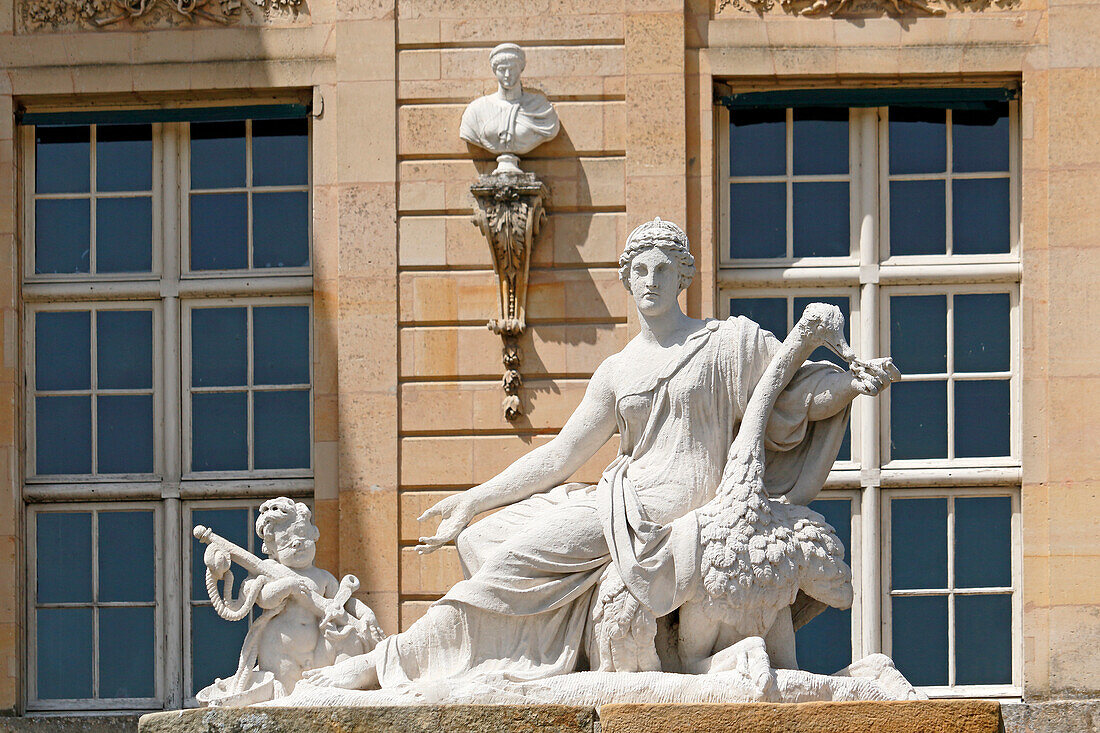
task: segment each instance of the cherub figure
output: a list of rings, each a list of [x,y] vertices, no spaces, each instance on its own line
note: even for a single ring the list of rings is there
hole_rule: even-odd
[[[264,611],[246,634],[236,673],[228,679],[216,681],[196,695],[200,702],[216,705],[241,705],[281,697],[291,692],[305,670],[328,665],[370,651],[384,636],[371,609],[350,596],[360,585],[355,576],[347,575],[339,583],[331,573],[313,565],[319,532],[306,505],[283,496],[261,504],[255,526],[269,559],[260,559],[199,525],[193,534],[208,546],[203,560],[207,566],[206,588],[216,611],[226,620],[242,620],[256,604]],[[238,599],[232,599],[232,561],[242,565],[250,574],[241,584]]]

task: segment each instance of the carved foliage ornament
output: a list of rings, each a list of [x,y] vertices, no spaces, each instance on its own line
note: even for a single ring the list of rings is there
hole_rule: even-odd
[[[472,219],[490,245],[495,270],[498,277],[501,318],[488,320],[488,328],[503,338],[503,363],[505,368],[502,383],[506,395],[503,405],[506,418],[513,421],[523,414],[519,393],[522,382],[519,369],[521,359],[518,342],[524,331],[527,287],[530,258],[535,238],[544,219],[547,191],[543,183],[531,173],[495,173],[481,176],[471,189],[477,205]]]
[[[930,3],[923,0],[717,0],[714,15],[719,15],[727,8],[733,8],[745,12],[767,13],[778,5],[786,13],[807,16],[830,16],[886,13],[895,16],[921,15],[944,16],[948,9],[959,10],[981,10],[990,6],[1007,7],[1017,4],[1018,0],[934,0]]]
[[[103,28],[126,21],[148,27],[171,27],[190,22],[207,21],[225,25],[240,23],[245,19],[254,20],[257,13],[263,18],[276,14],[295,19],[303,7],[304,0],[248,0],[248,7],[239,0],[25,0],[20,7],[23,24],[27,30],[60,30],[79,26]]]

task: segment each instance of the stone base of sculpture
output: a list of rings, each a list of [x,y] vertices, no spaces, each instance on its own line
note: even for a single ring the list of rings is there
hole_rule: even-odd
[[[600,708],[556,705],[437,705],[316,708],[262,708],[198,709],[147,714],[139,721],[139,733],[408,733],[594,733],[678,733],[692,730],[767,733],[927,733],[931,731],[951,731],[959,733],[999,733],[1003,728],[1000,706],[997,702],[969,700],[906,702],[829,702],[782,704],[612,704]]]

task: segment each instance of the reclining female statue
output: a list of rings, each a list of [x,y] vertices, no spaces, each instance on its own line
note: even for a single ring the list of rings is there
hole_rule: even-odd
[[[672,532],[672,524],[714,498],[731,445],[754,389],[781,343],[746,317],[704,321],[685,316],[676,298],[694,276],[694,262],[683,230],[658,218],[632,231],[619,260],[620,278],[637,305],[640,333],[596,369],[580,405],[554,440],[529,452],[491,480],[433,505],[419,519],[440,518],[436,534],[421,538],[418,550],[427,554],[456,539],[465,577],[406,631],[387,638],[371,652],[304,674],[308,684],[358,689],[389,688],[412,681],[499,678],[519,683],[586,669],[615,669],[604,660],[583,658],[599,647],[590,642],[598,584],[610,569],[653,618],[673,612],[698,568],[698,534]],[[812,361],[798,369],[772,405],[764,436],[767,458],[764,482],[768,495],[807,505],[821,488],[842,441],[851,401],[858,394],[876,395],[892,380],[883,361],[871,361],[854,372]],[[564,482],[618,431],[621,449],[596,486]],[[789,611],[776,621],[776,636],[794,644]],[[477,514],[503,507],[500,511],[471,525]]]

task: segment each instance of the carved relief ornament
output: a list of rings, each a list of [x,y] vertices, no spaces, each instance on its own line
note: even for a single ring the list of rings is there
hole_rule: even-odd
[[[786,14],[806,16],[835,16],[887,14],[896,17],[919,15],[944,16],[948,10],[982,10],[992,6],[1003,8],[1017,4],[1018,0],[932,0],[928,3],[924,0],[716,0],[714,16],[720,16],[728,7],[745,12],[768,13],[778,6]]]
[[[304,0],[230,0],[23,0],[19,7],[23,31],[57,31],[83,27],[102,28],[118,25],[135,25],[146,28],[170,28],[203,21],[224,25],[258,23],[273,18],[296,19],[304,8]]]

